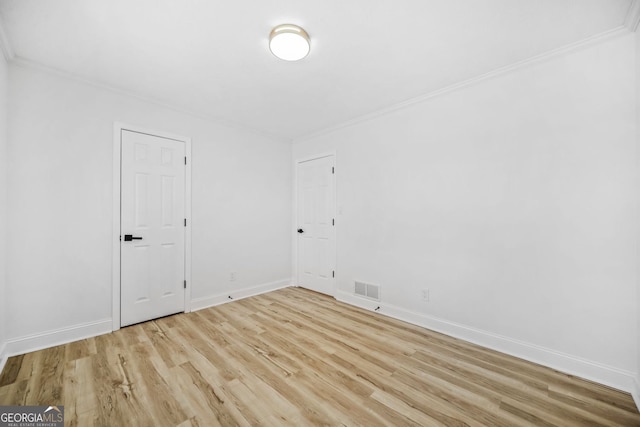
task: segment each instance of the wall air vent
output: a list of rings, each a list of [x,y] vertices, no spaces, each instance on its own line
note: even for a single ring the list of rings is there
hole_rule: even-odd
[[[355,281],[355,288],[354,286],[355,295],[360,296],[378,301],[380,300],[380,286],[357,281]]]

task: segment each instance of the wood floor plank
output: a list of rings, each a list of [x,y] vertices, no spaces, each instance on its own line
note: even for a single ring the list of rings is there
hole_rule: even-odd
[[[211,384],[190,362],[185,362],[179,366],[188,376],[195,388],[199,391],[201,396],[209,409],[203,412],[212,415],[206,419],[209,424],[215,421],[215,425],[228,426],[238,426],[239,422],[234,419],[225,403],[227,400],[221,390],[215,390],[218,388],[215,384]]]
[[[70,343],[65,347],[65,360],[69,361],[78,359],[86,357],[89,357],[92,353],[95,354],[95,346],[91,346],[90,344],[92,341],[86,339]]]
[[[298,288],[287,288],[191,313],[176,315],[128,327],[117,332],[10,358],[0,376],[0,405],[65,405],[66,426],[294,426],[337,425],[356,426],[640,426],[640,416],[631,395],[410,324],[338,302],[326,296]]]
[[[63,398],[66,413],[71,414],[70,421],[70,425],[82,426],[86,424],[80,421],[92,418],[96,414],[99,403],[95,391],[95,382],[84,380],[91,375],[92,367],[92,360],[89,358],[82,358],[68,362],[65,368]]]
[[[0,377],[0,387],[10,385],[16,382],[19,373],[21,368],[24,355],[19,355],[8,360]]]

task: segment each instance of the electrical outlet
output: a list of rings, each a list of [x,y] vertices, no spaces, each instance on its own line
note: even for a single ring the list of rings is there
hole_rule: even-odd
[[[229,276],[229,280],[231,281],[235,281],[236,279],[236,272],[231,272]]]
[[[423,289],[422,292],[422,300],[426,302],[429,302],[429,289]]]

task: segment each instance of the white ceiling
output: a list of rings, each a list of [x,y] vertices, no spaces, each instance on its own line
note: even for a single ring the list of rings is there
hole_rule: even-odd
[[[36,63],[202,115],[288,139],[304,136],[490,71],[622,26],[633,0],[235,0],[0,0],[0,15],[6,38],[17,59]],[[306,29],[312,40],[311,54],[302,61],[293,63],[277,60],[268,50],[268,35],[273,26],[283,23],[295,23]]]

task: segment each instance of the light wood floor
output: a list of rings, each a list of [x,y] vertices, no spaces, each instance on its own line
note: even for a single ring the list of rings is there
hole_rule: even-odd
[[[422,426],[521,426],[525,425],[584,426],[603,425],[640,426],[640,417],[630,395],[389,318],[342,304],[332,299],[298,288],[290,288],[196,312],[177,315],[130,327],[106,335],[11,358],[0,377],[0,405],[65,405],[66,426],[168,426],[301,425]]]

